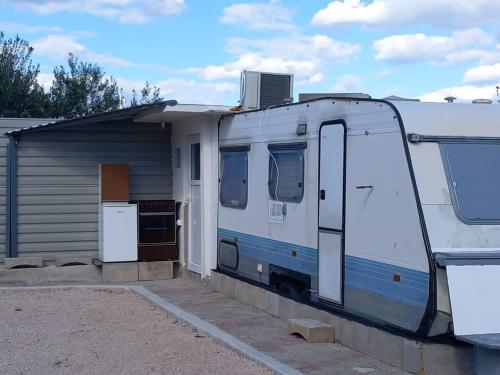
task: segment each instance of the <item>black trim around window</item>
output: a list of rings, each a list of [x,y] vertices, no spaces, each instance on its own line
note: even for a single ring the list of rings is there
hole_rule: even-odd
[[[477,139],[470,138],[460,141],[456,140],[450,141],[444,139],[438,142],[447,180],[449,190],[454,211],[458,219],[464,223],[470,225],[496,225],[500,224],[500,211],[497,218],[487,218],[478,216],[472,218],[467,216],[464,212],[465,200],[462,201],[459,197],[459,191],[457,190],[456,181],[454,174],[456,166],[452,166],[446,145],[493,145],[500,147],[500,138]]]
[[[221,170],[221,174],[219,184],[219,200],[222,206],[225,207],[238,209],[245,210],[248,202],[248,152],[251,148],[248,146],[238,146],[236,147],[221,147],[220,150],[221,155],[220,158]],[[244,198],[241,202],[235,203],[228,201],[223,199],[223,190],[224,174],[223,161],[226,154],[230,154],[232,153],[239,153],[244,155],[245,163],[245,174],[242,180],[242,185],[244,185]]]
[[[217,257],[218,261],[218,265],[223,268],[228,269],[235,271],[238,269],[239,265],[239,250],[238,245],[236,241],[232,241],[224,238],[222,238],[219,242],[217,249],[218,251]],[[236,262],[235,267],[232,267],[228,265],[226,265],[221,262],[220,250],[221,244],[224,244],[232,246],[235,248],[236,256]]]
[[[307,147],[307,142],[296,142],[292,143],[285,143],[269,144],[267,148],[271,151],[278,150],[291,150],[306,149]]]
[[[223,146],[219,147],[220,152],[246,152],[250,151],[250,145],[237,145],[235,146]]]
[[[298,182],[298,186],[301,190],[299,195],[292,197],[276,197],[274,193],[271,188],[271,172],[273,169],[274,162],[278,162],[270,155],[269,155],[268,178],[268,192],[270,199],[283,202],[290,203],[298,203],[302,202],[304,194],[305,186],[305,171],[306,165],[305,160],[306,156],[304,151],[307,147],[307,142],[295,142],[291,143],[268,144],[268,149],[270,154],[274,152],[301,151],[302,161],[302,170],[301,181]]]
[[[500,224],[500,214],[498,219],[489,219],[478,217],[472,218],[468,217],[464,214],[459,201],[458,195],[452,168],[447,152],[445,149],[447,144],[450,145],[454,144],[459,145],[483,144],[487,145],[500,144],[500,137],[484,137],[462,136],[434,135],[424,135],[413,133],[408,133],[407,138],[408,142],[413,144],[424,143],[436,143],[439,145],[441,157],[443,163],[452,204],[455,214],[459,220],[468,225],[495,225]]]

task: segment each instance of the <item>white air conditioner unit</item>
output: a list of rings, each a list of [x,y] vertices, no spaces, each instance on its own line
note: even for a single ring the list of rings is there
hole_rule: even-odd
[[[241,74],[241,82],[240,103],[243,111],[265,109],[274,106],[293,102],[293,74],[268,73],[244,70]]]

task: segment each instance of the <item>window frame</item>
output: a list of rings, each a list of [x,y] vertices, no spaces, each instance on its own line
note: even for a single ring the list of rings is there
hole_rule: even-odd
[[[220,204],[224,207],[245,210],[247,206],[248,202],[248,171],[249,159],[248,154],[250,150],[250,145],[243,145],[241,146],[223,146],[219,148],[220,154],[220,163],[219,192],[219,200]],[[222,196],[223,172],[223,159],[225,153],[243,153],[245,158],[246,165],[245,182],[245,201],[242,203],[244,204],[236,205],[229,202],[223,201]]]
[[[498,219],[491,219],[479,218],[471,219],[463,214],[459,204],[456,187],[455,187],[452,168],[449,161],[447,152],[445,149],[445,145],[450,144],[474,144],[497,145],[500,147],[500,139],[492,138],[481,138],[465,137],[447,138],[443,137],[437,140],[444,168],[452,204],[455,214],[459,220],[468,225],[496,225],[500,224],[500,214]]]
[[[292,203],[299,204],[302,202],[305,192],[305,174],[306,162],[305,164],[306,154],[307,142],[292,142],[290,143],[283,143],[269,144],[268,147],[269,156],[268,159],[268,191],[269,199],[276,201],[287,203]],[[274,168],[274,164],[275,162],[273,152],[279,152],[281,151],[300,151],[302,154],[302,160],[301,191],[300,196],[294,199],[283,199],[280,197],[275,197],[273,192],[271,192],[271,172]]]
[[[218,266],[224,269],[229,269],[235,271],[239,268],[239,247],[237,241],[233,241],[225,238],[221,238],[219,242],[217,249],[217,256]],[[221,260],[220,251],[221,253],[221,246],[223,243],[227,245],[234,246],[234,247],[236,251],[236,263],[234,268],[227,265],[222,264],[220,260]]]

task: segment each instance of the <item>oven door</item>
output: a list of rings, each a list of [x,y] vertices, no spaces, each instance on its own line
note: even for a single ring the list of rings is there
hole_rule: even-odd
[[[150,244],[171,243],[175,243],[176,239],[176,222],[175,213],[161,213],[156,212],[152,213],[139,213],[139,244]]]

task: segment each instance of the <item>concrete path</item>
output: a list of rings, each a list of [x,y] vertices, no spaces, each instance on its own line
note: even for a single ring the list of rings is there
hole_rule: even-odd
[[[336,343],[310,344],[301,338],[288,335],[286,322],[281,320],[253,307],[226,297],[220,293],[211,291],[204,288],[200,281],[180,278],[172,280],[139,283],[150,291],[164,298],[169,302],[206,321],[227,332],[252,347],[305,374],[368,374],[372,375],[387,374],[402,375],[407,373]]]

